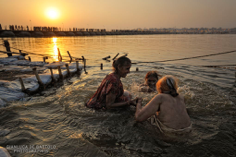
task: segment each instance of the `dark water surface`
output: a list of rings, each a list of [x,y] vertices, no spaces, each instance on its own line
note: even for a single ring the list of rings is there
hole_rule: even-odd
[[[0,146],[7,147],[12,156],[79,156],[159,156],[164,157],[181,156],[235,156],[236,152],[236,107],[235,66],[224,66],[230,64],[235,64],[236,53],[188,60],[170,62],[133,64],[129,75],[122,80],[125,89],[129,90],[135,96],[143,97],[145,105],[156,93],[148,94],[137,92],[137,86],[144,82],[145,73],[150,70],[156,70],[162,75],[175,75],[179,80],[179,92],[185,96],[186,103],[193,126],[193,131],[187,135],[177,136],[163,135],[147,122],[136,123],[134,119],[135,107],[106,111],[96,111],[84,107],[85,101],[92,96],[103,79],[111,70],[111,63],[100,59],[109,55],[113,58],[118,53],[122,55],[128,52],[128,56],[134,63],[189,57],[236,50],[236,35],[138,35],[136,36],[68,37],[54,38],[7,38],[13,47],[40,54],[51,56],[50,61],[57,58],[56,48],[60,48],[62,55],[66,56],[68,50],[74,58],[83,56],[87,59],[87,75],[83,73],[79,76],[64,80],[62,86],[50,88],[40,93],[18,102],[14,102],[4,109],[0,109]],[[20,150],[30,145],[40,151],[33,153],[15,152],[16,148],[10,150],[9,146],[18,146]],[[32,60],[43,60],[39,56],[31,55]],[[223,65],[216,68],[210,67],[204,67],[201,65]],[[104,70],[100,70],[100,63],[104,63]],[[46,152],[45,146],[53,146]],[[141,71],[135,72],[136,66]]]

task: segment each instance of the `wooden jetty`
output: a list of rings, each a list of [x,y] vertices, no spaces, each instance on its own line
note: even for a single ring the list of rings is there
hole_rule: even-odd
[[[0,58],[0,70],[5,68],[5,70],[9,71],[14,70],[15,67],[22,71],[26,70],[31,72],[34,75],[28,75],[25,77],[20,77],[12,81],[0,80],[1,87],[0,88],[0,108],[8,102],[19,100],[27,95],[30,95],[46,89],[50,85],[55,85],[56,82],[59,82],[68,77],[70,77],[77,73],[79,76],[84,68],[86,74],[86,60],[83,55],[81,58],[73,58],[68,51],[69,56],[71,60],[63,62],[63,59],[58,48],[58,53],[60,57],[60,61],[51,63],[46,63],[47,57],[43,57],[43,62],[33,62],[30,58],[30,56],[28,60],[24,57],[28,54],[23,54],[22,52],[16,53],[18,52],[9,52],[12,54],[15,54],[4,58]],[[41,70],[42,69],[47,73],[39,73],[37,69]],[[5,54],[9,53],[5,51],[0,51]],[[24,67],[19,69],[19,66]],[[79,61],[83,61],[80,64]]]

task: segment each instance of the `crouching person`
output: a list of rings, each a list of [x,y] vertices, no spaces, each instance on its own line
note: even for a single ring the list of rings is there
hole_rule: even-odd
[[[87,101],[85,105],[90,108],[99,109],[110,109],[119,107],[123,107],[132,105],[136,105],[136,98],[131,100],[131,95],[128,91],[124,91],[123,89],[123,85],[120,79],[126,77],[129,72],[130,74],[131,61],[129,58],[122,56],[124,57],[120,57],[113,62],[113,68],[114,72],[111,73],[104,78],[97,90],[95,94]]]
[[[141,122],[147,120],[149,120],[153,125],[157,126],[162,133],[168,132],[175,133],[181,133],[190,132],[192,127],[192,123],[191,122],[185,106],[184,97],[180,95],[176,91],[178,87],[176,79],[172,76],[165,76],[157,82],[156,86],[158,91],[158,94],[147,104],[142,108],[142,100],[143,99],[139,98],[137,103],[135,117],[136,121]]]

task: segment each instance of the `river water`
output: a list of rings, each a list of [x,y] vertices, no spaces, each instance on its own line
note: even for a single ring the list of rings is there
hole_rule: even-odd
[[[12,47],[41,55],[41,56],[30,54],[32,61],[42,61],[43,54],[49,56],[49,61],[57,60],[57,48],[59,48],[63,57],[68,59],[67,50],[74,58],[84,56],[87,60],[87,75],[83,72],[78,76],[66,79],[61,83],[42,92],[26,98],[21,101],[11,103],[8,107],[0,110],[0,146],[7,147],[12,156],[93,156],[159,156],[164,157],[181,156],[235,156],[236,152],[236,105],[235,66],[229,66],[235,64],[236,52],[222,55],[183,60],[164,62],[159,61],[176,59],[224,52],[236,50],[236,35],[229,34],[219,35],[145,35],[111,36],[71,37],[43,38],[6,38]],[[177,136],[163,135],[147,122],[137,123],[134,119],[135,107],[105,111],[97,111],[86,108],[84,104],[94,93],[104,77],[112,71],[111,62],[101,59],[110,55],[112,59],[118,52],[119,56],[127,54],[132,61],[131,73],[126,78],[122,78],[124,89],[129,90],[135,96],[144,97],[143,106],[157,93],[148,94],[137,92],[138,85],[144,82],[145,74],[151,70],[156,70],[161,75],[175,75],[179,80],[179,92],[185,96],[186,104],[193,126],[193,131],[187,135]],[[100,71],[100,63],[105,67]],[[1,45],[0,50],[6,50]]]

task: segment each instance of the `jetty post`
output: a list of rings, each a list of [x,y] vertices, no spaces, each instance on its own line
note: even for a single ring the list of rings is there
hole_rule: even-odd
[[[101,59],[106,60],[111,57],[110,56],[110,55]]]
[[[61,71],[61,67],[60,66],[56,67],[58,68],[59,76],[62,80],[63,78],[63,76]]]
[[[68,76],[71,76],[71,73],[70,73],[68,64],[65,64],[67,71]]]
[[[23,78],[19,77],[20,85],[21,83],[21,89],[23,93],[25,90],[26,90],[22,79]]]
[[[62,58],[59,48],[57,48],[58,52],[58,61],[62,62]]]
[[[121,57],[125,57],[129,54],[124,54],[126,55],[122,55]]]
[[[80,71],[79,67],[79,63],[80,62],[76,61],[76,65],[77,71],[78,73]]]
[[[7,53],[8,57],[11,56],[12,56],[11,50],[10,49],[10,45],[8,41],[9,40],[4,40],[4,45],[6,48]]]
[[[72,56],[71,56],[69,51],[67,51],[68,54],[70,58],[70,64],[72,61]]]
[[[101,63],[100,69],[103,70],[103,63]]]
[[[84,56],[82,56],[82,59],[84,63],[84,68],[85,74],[87,74],[86,69],[86,58],[85,60]]]
[[[25,56],[29,54],[26,53],[22,53],[22,50],[19,50],[19,52],[21,56]]]
[[[50,68],[49,68],[51,73],[51,77],[54,83],[55,81],[56,83],[56,80],[53,74],[53,71],[51,66]]]
[[[115,60],[116,58],[119,54],[118,52],[116,55],[112,60]]]
[[[39,84],[44,87],[44,85],[41,79],[38,74],[36,66],[35,68],[34,66],[33,71],[37,79]]]
[[[46,59],[48,59],[47,55],[46,57],[43,57],[43,62],[46,63]]]

